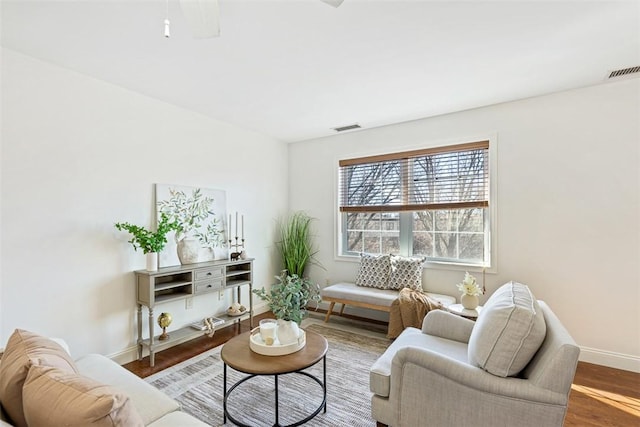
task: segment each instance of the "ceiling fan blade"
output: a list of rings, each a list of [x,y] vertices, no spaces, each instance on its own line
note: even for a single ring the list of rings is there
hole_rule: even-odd
[[[219,9],[218,0],[180,0],[181,9],[194,37],[199,39],[217,37],[220,35],[219,17]]]
[[[338,7],[342,4],[344,0],[320,0],[323,2],[337,8]]]

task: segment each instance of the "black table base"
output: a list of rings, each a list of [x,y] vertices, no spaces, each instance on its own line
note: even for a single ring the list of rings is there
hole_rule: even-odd
[[[275,410],[275,422],[272,427],[292,427],[299,426],[311,420],[324,409],[324,413],[326,413],[326,396],[327,392],[326,385],[326,354],[323,358],[323,379],[322,381],[315,376],[307,372],[301,370],[284,374],[251,374],[241,379],[227,390],[227,364],[224,363],[223,379],[224,387],[224,391],[223,408],[224,418],[223,422],[226,423],[228,419],[237,426],[244,427],[251,427],[250,425],[240,422],[230,414],[227,408],[227,402],[230,395],[236,388],[245,382],[255,377],[262,376],[274,376],[275,390],[275,398],[274,402]],[[323,397],[322,401],[317,409],[307,417],[292,424],[282,426],[279,422],[279,406],[278,401],[279,397],[278,382],[278,376],[287,374],[297,374],[306,376],[310,378],[320,385],[323,393]]]

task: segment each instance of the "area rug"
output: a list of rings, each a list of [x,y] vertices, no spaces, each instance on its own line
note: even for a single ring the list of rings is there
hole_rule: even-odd
[[[327,324],[311,319],[303,322],[303,328],[321,334],[328,340],[329,346],[327,354],[327,412],[321,412],[305,425],[312,426],[370,426],[376,424],[371,416],[369,382],[369,368],[391,343],[382,333],[336,324]],[[223,363],[220,358],[220,346],[144,379],[178,401],[184,411],[212,426],[233,425],[229,421],[223,425]],[[233,392],[229,400],[228,409],[239,422],[254,426],[274,426],[274,380],[271,376],[254,378],[244,383]],[[279,421],[281,425],[292,424],[312,413],[322,402],[322,388],[306,376],[295,374],[279,376]],[[228,368],[228,387],[246,375]],[[322,379],[322,361],[306,371]]]

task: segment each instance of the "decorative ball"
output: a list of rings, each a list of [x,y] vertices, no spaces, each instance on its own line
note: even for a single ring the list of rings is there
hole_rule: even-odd
[[[164,312],[159,315],[159,316],[157,320],[159,326],[163,328],[165,328],[169,326],[172,322],[172,317],[170,313],[166,313]]]

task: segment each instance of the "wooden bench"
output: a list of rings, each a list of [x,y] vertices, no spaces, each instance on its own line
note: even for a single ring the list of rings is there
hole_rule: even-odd
[[[342,304],[339,315],[343,315],[344,310],[346,305],[363,308],[387,312],[390,312],[391,306],[394,300],[398,297],[399,291],[379,289],[370,287],[358,286],[354,283],[348,283],[344,282],[331,285],[321,290],[322,302],[329,302],[330,306],[325,317],[325,322],[327,322],[332,314],[335,304]],[[456,298],[452,296],[427,292],[427,295],[441,302],[445,307],[456,303]]]

